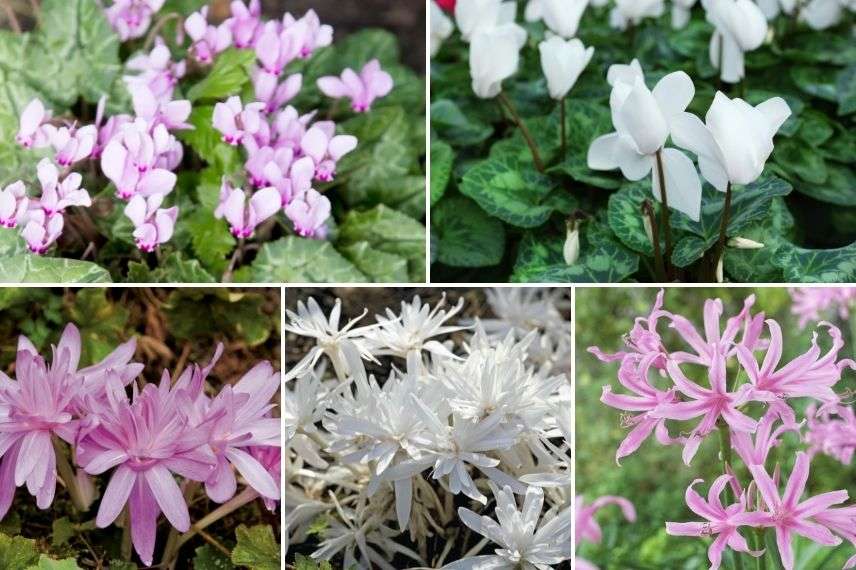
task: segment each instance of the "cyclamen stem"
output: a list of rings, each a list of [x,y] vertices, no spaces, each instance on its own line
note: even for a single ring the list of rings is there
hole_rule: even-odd
[[[567,151],[566,124],[566,102],[567,98],[566,96],[561,99],[560,104],[560,111],[561,133],[561,160],[564,161],[566,157]]]
[[[672,267],[671,263],[672,247],[672,240],[670,224],[670,215],[662,159],[662,148],[655,153],[657,168],[657,173],[660,189],[661,206],[660,215],[660,223],[665,239],[664,266],[666,276],[668,280],[672,280]]]
[[[652,240],[652,245],[654,253],[655,267],[658,281],[666,281],[666,276],[659,235],[659,229],[651,203],[646,199],[642,206],[643,216],[647,217],[651,226]]]
[[[721,218],[719,234],[719,238],[717,244],[716,252],[713,258],[713,268],[715,272],[717,266],[725,251],[726,237],[727,228],[730,221],[730,213],[732,198],[732,187],[731,182],[728,182],[726,192],[725,201]]]
[[[55,435],[52,440],[56,458],[57,471],[65,484],[75,509],[81,512],[85,512],[89,509],[79,490],[75,473],[67,455],[71,452],[69,448],[61,443]]]
[[[497,97],[501,104],[503,104],[510,114],[514,122],[521,131],[521,133],[530,149],[536,169],[543,174],[544,166],[539,151],[530,131],[516,111],[511,101],[503,91]]]
[[[172,12],[159,19],[157,23],[153,26],[147,36],[143,46],[142,51],[147,52],[149,51],[155,39],[166,24],[173,20],[181,20],[181,15],[175,12]]]
[[[227,283],[232,281],[234,269],[238,263],[242,260],[244,251],[245,242],[244,238],[240,238],[227,268],[223,275],[223,281]]]

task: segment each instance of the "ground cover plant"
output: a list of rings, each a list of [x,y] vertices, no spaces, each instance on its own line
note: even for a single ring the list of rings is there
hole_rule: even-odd
[[[580,290],[577,299],[577,490],[586,499],[577,505],[578,534],[577,559],[592,568],[645,568],[812,569],[851,568],[856,564],[856,507],[853,502],[854,484],[854,355],[853,290],[813,288],[804,290],[756,289]],[[611,321],[603,320],[603,306],[613,307]],[[593,507],[580,514],[580,505]]]
[[[0,224],[0,280],[7,282],[131,281],[136,282],[300,282],[425,281],[424,80],[401,63],[397,37],[380,29],[364,29],[341,39],[311,9],[299,15],[288,12],[288,2],[268,3],[264,14],[260,1],[144,0],[42,0],[29,3],[5,3],[6,29],[0,30]]]
[[[0,566],[7,570],[46,568],[80,569],[191,568],[280,568],[279,513],[281,431],[279,413],[279,291],[87,289],[79,290],[0,289],[3,349],[0,353],[0,419]]]
[[[856,279],[856,191],[854,121],[856,110],[856,52],[852,36],[854,3],[840,0],[562,0],[459,0],[432,4],[431,129],[432,278],[441,281],[588,282],[646,281],[651,282],[849,282]]]
[[[285,438],[284,493],[286,568],[385,568],[498,568],[571,568],[570,296],[568,289],[547,289],[449,290],[449,292],[376,289],[289,291],[287,299],[286,374],[284,398]]]

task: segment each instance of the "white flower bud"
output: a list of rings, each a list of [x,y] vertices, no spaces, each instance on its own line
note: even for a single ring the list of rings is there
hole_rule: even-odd
[[[739,237],[740,236],[729,239],[727,246],[739,249],[760,249],[766,246],[764,244],[747,238]]]
[[[575,264],[579,260],[580,251],[579,230],[574,223],[568,223],[566,239],[563,250],[565,262],[570,266]]]

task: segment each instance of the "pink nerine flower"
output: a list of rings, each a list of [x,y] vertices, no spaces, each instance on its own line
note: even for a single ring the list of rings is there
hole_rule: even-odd
[[[611,362],[624,359],[627,355],[636,355],[644,357],[651,355],[657,356],[652,362],[655,367],[660,369],[664,368],[668,353],[663,345],[661,337],[657,331],[659,319],[670,316],[670,313],[663,310],[664,289],[660,289],[648,317],[640,317],[635,319],[634,325],[629,334],[624,337],[625,343],[630,350],[622,351],[612,354],[604,353],[599,347],[589,347],[588,351],[603,362]]]
[[[77,444],[77,461],[89,474],[98,475],[116,467],[102,497],[96,520],[97,527],[103,528],[111,524],[128,504],[132,543],[145,565],[152,565],[158,517],[161,511],[177,530],[185,533],[190,527],[188,507],[173,474],[177,474],[194,481],[205,481],[211,474],[215,460],[207,444],[207,426],[192,426],[187,404],[192,395],[185,390],[172,388],[169,374],[165,372],[159,386],[148,384],[129,403],[123,387],[116,383],[108,384],[108,397],[102,408],[97,410],[98,424],[89,427]]]
[[[302,74],[293,74],[287,77],[283,83],[279,84],[277,76],[267,72],[262,69],[257,69],[253,75],[253,82],[256,100],[265,103],[264,112],[270,114],[276,111],[286,104],[298,94],[302,87]]]
[[[231,233],[239,238],[247,238],[252,236],[256,227],[279,211],[281,204],[279,192],[273,187],[265,188],[254,193],[247,204],[247,196],[243,189],[231,187],[224,178],[221,188],[219,204],[215,211],[215,217],[219,219],[224,218],[229,222]]]
[[[667,371],[677,390],[690,400],[663,404],[651,414],[656,417],[685,421],[702,416],[701,420],[686,439],[683,454],[684,463],[689,465],[703,439],[715,429],[717,421],[721,418],[733,431],[754,432],[758,423],[737,408],[752,398],[751,386],[743,384],[736,392],[728,392],[726,384],[726,360],[724,355],[719,354],[718,346],[714,351],[708,373],[710,388],[706,388],[689,380],[681,370],[677,362],[670,360],[667,364]]]
[[[649,380],[649,373],[654,363],[659,357],[659,353],[653,352],[645,356],[634,354],[629,355],[622,361],[618,374],[619,383],[635,395],[614,394],[609,385],[603,387],[601,402],[614,408],[630,412],[640,412],[635,415],[623,419],[624,426],[633,428],[621,443],[616,453],[616,462],[636,451],[653,432],[661,444],[668,445],[676,442],[669,435],[665,423],[667,419],[651,414],[663,404],[675,403],[678,401],[674,389],[665,392],[657,389]]]
[[[232,32],[228,21],[222,23],[218,26],[209,25],[207,21],[208,6],[204,6],[200,11],[192,14],[185,20],[184,29],[193,42],[191,50],[198,62],[205,64],[211,63],[216,55],[230,47],[232,43]]]
[[[124,210],[125,215],[132,221],[135,229],[133,233],[137,247],[144,252],[154,251],[158,246],[169,241],[174,233],[174,229],[178,214],[178,206],[166,209],[160,208],[164,198],[164,194],[154,194],[146,198],[140,195],[136,195],[129,201]]]
[[[76,373],[80,352],[80,338],[78,330],[72,325],[67,325],[54,352],[54,360],[49,366],[42,357],[27,348],[33,345],[23,336],[17,354],[14,381],[0,371],[0,447],[2,458],[0,469],[0,518],[4,517],[10,506],[17,486],[26,484],[29,492],[37,498],[37,505],[42,509],[49,508],[54,496],[56,485],[56,456],[54,448],[54,435],[70,444],[75,441],[79,422],[73,416],[73,403],[81,391],[82,379]]]
[[[758,526],[766,517],[765,513],[753,512],[746,512],[746,498],[743,494],[737,503],[724,507],[720,500],[720,495],[732,477],[728,475],[722,475],[716,479],[711,487],[706,501],[692,488],[703,480],[695,479],[686,490],[685,499],[688,507],[697,515],[703,518],[707,522],[690,522],[684,523],[666,522],[666,533],[675,536],[693,536],[702,537],[717,535],[707,551],[711,565],[709,570],[717,570],[721,564],[723,551],[728,547],[737,552],[745,552],[757,557],[764,553],[750,550],[744,538],[738,532],[739,526]]]
[[[619,506],[625,518],[631,522],[636,521],[636,513],[632,503],[623,497],[611,496],[604,496],[597,499],[590,504],[586,506],[582,496],[577,496],[574,506],[575,520],[574,530],[575,536],[575,542],[577,549],[582,542],[600,543],[602,539],[602,531],[595,518],[596,513],[605,506],[613,504]],[[579,570],[597,570],[596,566],[590,562],[579,557],[575,557],[574,567]]]
[[[378,60],[374,59],[367,63],[358,74],[350,68],[345,69],[340,77],[330,76],[319,78],[317,84],[320,90],[328,96],[336,99],[346,97],[350,99],[353,111],[361,113],[370,110],[374,101],[389,94],[393,88],[394,83],[390,74],[382,70]]]
[[[46,253],[52,244],[58,239],[62,232],[64,224],[64,219],[62,213],[48,214],[43,209],[30,210],[27,216],[27,222],[22,232],[22,236],[27,243],[28,249],[32,252],[40,255]]]
[[[812,457],[818,453],[823,453],[835,458],[845,465],[851,465],[856,451],[856,411],[851,407],[843,405],[827,405],[818,410],[816,405],[812,404],[806,409],[807,425],[807,432],[804,439],[809,445],[808,452]]]
[[[799,328],[804,328],[809,321],[817,321],[821,319],[821,312],[836,312],[840,318],[846,320],[849,316],[850,310],[856,303],[856,287],[804,287],[789,290],[793,303],[790,311],[799,317]]]
[[[795,423],[794,414],[790,407],[784,406],[775,407],[771,406],[759,421],[753,438],[749,433],[736,431],[731,432],[731,445],[746,465],[765,465],[769,452],[780,444],[780,439],[783,434],[789,431],[799,433],[800,424]],[[773,429],[774,424],[778,421],[782,421],[781,425]]]
[[[814,515],[814,520],[821,525],[826,527],[839,536],[856,546],[856,505],[840,508],[832,508],[826,509]],[[856,554],[844,564],[844,570],[856,568]]]
[[[83,206],[87,207],[91,205],[91,199],[86,189],[80,188],[82,181],[82,177],[79,173],[73,172],[67,175],[61,183],[58,179],[59,172],[55,165],[49,159],[45,158],[40,161],[37,167],[37,174],[42,187],[42,195],[38,200],[37,204],[48,216],[62,211],[71,206]]]
[[[842,503],[848,499],[847,490],[842,490],[824,493],[800,502],[809,475],[810,461],[805,452],[798,452],[793,470],[787,483],[784,495],[780,495],[776,484],[762,465],[750,465],[749,468],[767,509],[762,511],[763,517],[757,523],[761,525],[774,528],[780,557],[785,570],[794,570],[794,554],[791,541],[793,533],[799,534],[818,544],[832,546],[840,544],[841,540],[833,535],[828,528],[812,518],[832,506]]]
[[[332,181],[335,176],[337,162],[344,156],[356,148],[358,142],[356,137],[349,135],[335,135],[335,123],[328,121],[322,121],[316,123],[306,132],[301,141],[301,148],[304,154],[312,158],[316,166],[315,176],[317,180],[324,182]]]
[[[737,356],[757,394],[765,395],[769,399],[770,395],[781,398],[812,397],[825,402],[837,402],[839,397],[831,388],[840,380],[842,371],[846,367],[856,368],[856,363],[848,359],[837,361],[838,352],[844,347],[844,341],[838,328],[828,323],[819,323],[827,327],[833,343],[830,349],[825,355],[821,356],[821,350],[817,343],[817,333],[814,333],[809,350],[777,370],[783,351],[782,331],[778,323],[771,319],[766,321],[770,332],[770,341],[762,364],[759,368],[751,349],[744,346],[737,346]]]
[[[230,6],[231,12],[231,16],[227,21],[230,28],[235,47],[242,49],[254,47],[261,28],[261,5],[259,0],[250,0],[249,5],[245,5],[243,1],[239,0],[233,0]]]
[[[41,148],[49,146],[51,142],[49,134],[43,127],[50,117],[50,112],[45,110],[43,103],[38,99],[34,99],[26,106],[21,115],[19,130],[16,136],[16,142],[26,148]]]
[[[223,136],[223,141],[234,146],[238,145],[246,136],[250,136],[258,131],[263,121],[261,115],[264,108],[264,103],[253,103],[243,106],[240,97],[232,96],[224,103],[216,103],[213,114],[213,125]]]
[[[297,234],[301,236],[322,239],[326,236],[327,229],[324,224],[331,214],[331,205],[328,199],[313,189],[309,189],[304,194],[293,199],[285,208],[285,214],[293,223]]]
[[[22,181],[16,181],[3,188],[0,192],[0,226],[7,228],[15,228],[23,218],[28,208],[29,200],[26,193],[26,189]]]
[[[149,28],[153,14],[159,11],[163,5],[165,0],[114,0],[113,4],[105,10],[105,14],[110,24],[122,41],[142,37]]]

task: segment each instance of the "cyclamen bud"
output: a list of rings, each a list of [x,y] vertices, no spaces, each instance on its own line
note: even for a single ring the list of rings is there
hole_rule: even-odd
[[[563,250],[564,259],[567,265],[570,266],[574,265],[578,260],[580,255],[580,243],[579,230],[576,223],[572,221],[567,222],[567,232]]]
[[[727,244],[730,247],[741,249],[760,249],[766,246],[764,244],[747,238],[739,237],[730,238]]]

